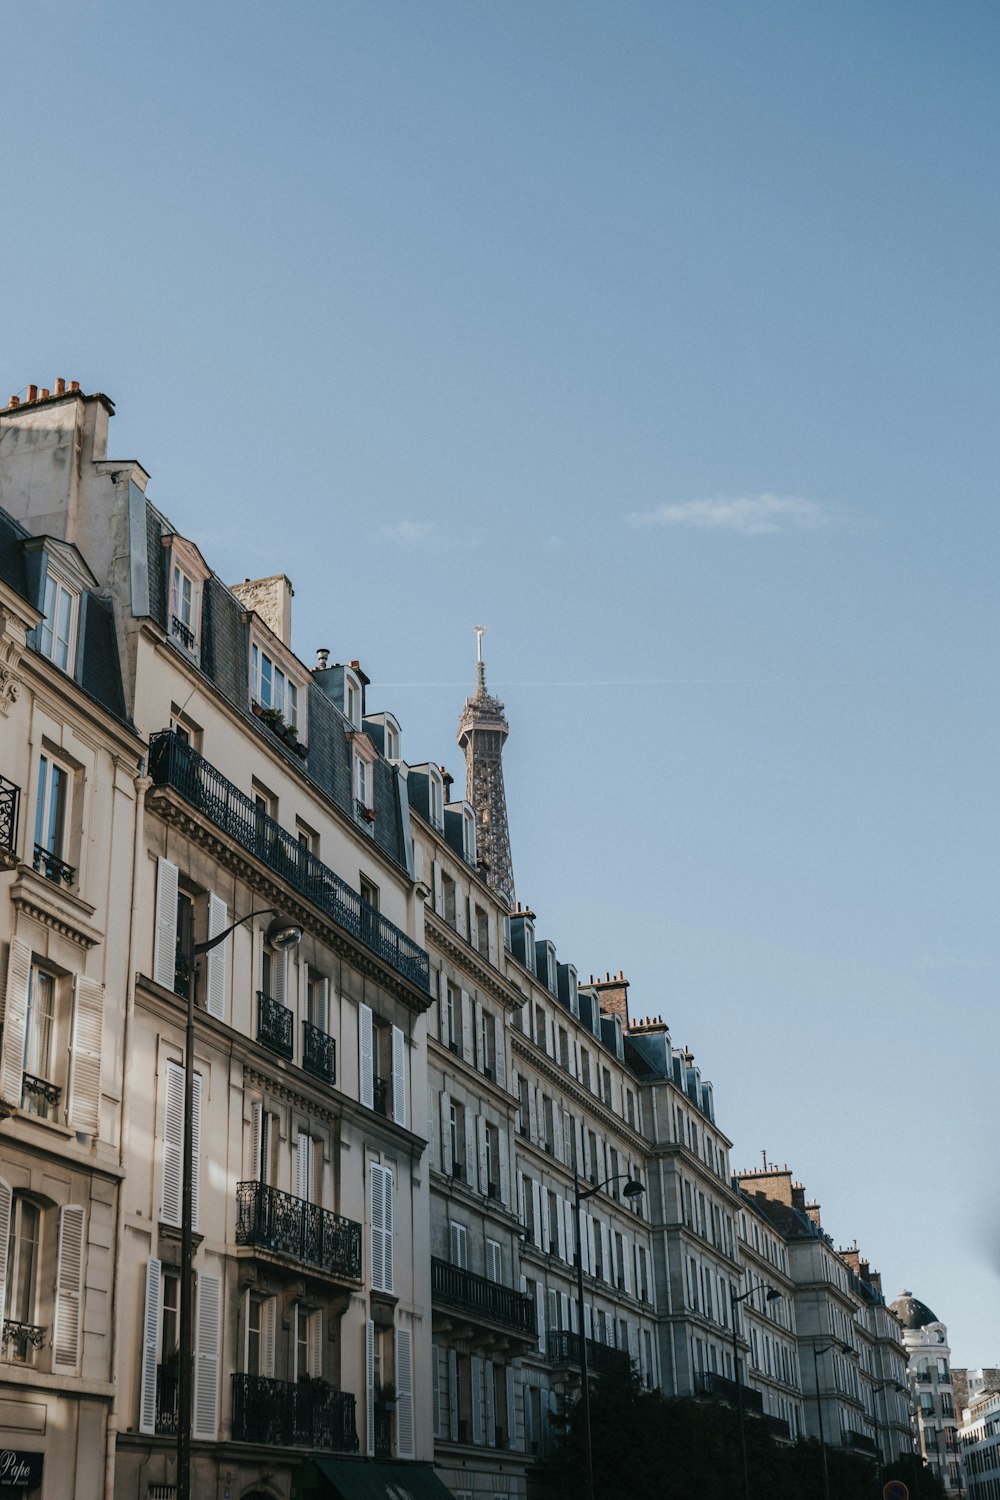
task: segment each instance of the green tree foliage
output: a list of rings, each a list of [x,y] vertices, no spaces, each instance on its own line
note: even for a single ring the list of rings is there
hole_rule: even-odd
[[[635,1373],[608,1374],[592,1384],[591,1415],[595,1500],[643,1500],[650,1496],[668,1500],[742,1500],[743,1488],[739,1422],[735,1409],[717,1401],[676,1400],[643,1390]],[[762,1421],[748,1413],[745,1428],[751,1500],[824,1500],[822,1451],[819,1443],[811,1439],[791,1445],[776,1443]],[[832,1446],[826,1450],[831,1500],[877,1500],[887,1478],[902,1478],[910,1487],[913,1500],[943,1500],[943,1491],[925,1468],[916,1488],[914,1462],[893,1465],[881,1475],[871,1460]],[[577,1399],[564,1403],[555,1421],[556,1437],[552,1453],[537,1466],[539,1500],[584,1500],[582,1409]]]

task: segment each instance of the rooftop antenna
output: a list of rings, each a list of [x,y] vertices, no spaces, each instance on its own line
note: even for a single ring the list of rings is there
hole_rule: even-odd
[[[477,638],[477,686],[480,692],[485,692],[485,671],[483,655],[483,638],[487,629],[481,625],[476,625],[473,630]]]

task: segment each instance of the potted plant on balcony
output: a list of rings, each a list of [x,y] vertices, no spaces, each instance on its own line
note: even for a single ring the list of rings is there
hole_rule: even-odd
[[[374,1400],[376,1407],[387,1411],[395,1408],[398,1399],[395,1384],[391,1381],[376,1381],[374,1387]]]

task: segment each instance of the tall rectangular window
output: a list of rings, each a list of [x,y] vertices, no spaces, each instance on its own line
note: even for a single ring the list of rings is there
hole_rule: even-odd
[[[35,828],[35,868],[40,869],[50,880],[72,879],[75,872],[64,865],[67,849],[68,815],[71,781],[70,771],[47,755],[41,755],[39,763],[39,773]]]
[[[73,654],[78,596],[50,573],[46,577],[43,601],[44,618],[39,631],[39,647],[42,653],[64,671],[69,671]]]
[[[275,661],[256,642],[252,646],[252,696],[261,707],[273,709],[280,714],[289,727],[296,728],[298,720],[298,688]]]

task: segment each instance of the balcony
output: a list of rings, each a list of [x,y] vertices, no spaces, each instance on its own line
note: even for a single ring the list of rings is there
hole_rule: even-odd
[[[155,785],[172,788],[200,813],[259,860],[415,987],[430,994],[428,954],[370,905],[293,835],[257,808],[250,799],[172,731],[162,731],[151,738],[149,771]]]
[[[175,638],[189,651],[193,651],[196,641],[195,633],[176,615],[171,615],[170,633]]]
[[[48,1333],[48,1328],[6,1318],[3,1322],[0,1338],[0,1356],[6,1360],[22,1363],[30,1363],[34,1352],[44,1346]]]
[[[736,1381],[715,1372],[703,1372],[695,1375],[695,1391],[697,1395],[708,1396],[723,1400],[734,1406],[738,1405],[739,1395]],[[742,1400],[744,1411],[763,1415],[763,1398],[760,1392],[741,1382]]]
[[[251,1181],[238,1184],[236,1240],[238,1245],[251,1246],[289,1257],[343,1279],[359,1280],[361,1275],[361,1225],[261,1182]]]
[[[472,1317],[517,1330],[531,1338],[535,1338],[536,1331],[533,1299],[517,1291],[439,1259],[432,1258],[432,1297],[435,1302],[458,1309]]]
[[[376,1075],[373,1078],[373,1106],[376,1112],[387,1118],[389,1114],[389,1092],[387,1080]]]
[[[294,1017],[291,1010],[263,992],[258,992],[258,1015],[257,1040],[276,1054],[288,1060],[292,1060],[293,1052]]]
[[[867,1434],[849,1428],[844,1430],[844,1446],[874,1456],[878,1455],[878,1449],[875,1439]]]
[[[336,1040],[307,1020],[303,1024],[303,1052],[302,1065],[305,1070],[329,1085],[336,1084]]]
[[[626,1352],[588,1338],[586,1344],[588,1372],[594,1374],[621,1373],[628,1370],[630,1362]],[[555,1364],[568,1364],[580,1366],[580,1339],[578,1334],[566,1331],[549,1333],[547,1344],[548,1360]]]
[[[19,815],[20,787],[5,778],[0,777],[0,863],[8,867],[12,867],[16,857],[16,849]]]
[[[73,885],[76,873],[75,868],[64,861],[42,845],[36,843],[34,847],[33,868],[44,875],[46,879],[58,884]]]
[[[156,1377],[156,1403],[155,1430],[158,1435],[176,1436],[178,1429],[178,1411],[179,1377],[176,1365],[158,1365]]]
[[[296,1446],[318,1450],[349,1453],[359,1450],[355,1422],[355,1397],[352,1393],[331,1391],[324,1381],[304,1381],[297,1384],[248,1374],[233,1374],[232,1379],[232,1433],[234,1440],[272,1446]]]
[[[762,1413],[760,1418],[764,1426],[771,1436],[780,1441],[791,1441],[791,1434],[789,1424],[786,1420],[770,1414]]]
[[[55,1110],[60,1102],[62,1091],[60,1087],[44,1079],[24,1072],[22,1076],[22,1108],[41,1119],[48,1119],[53,1117],[51,1112]]]

